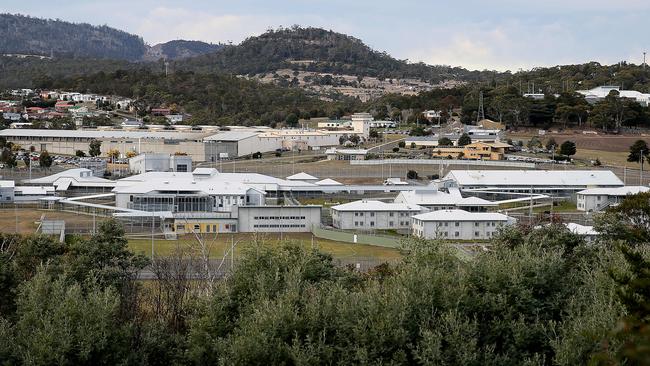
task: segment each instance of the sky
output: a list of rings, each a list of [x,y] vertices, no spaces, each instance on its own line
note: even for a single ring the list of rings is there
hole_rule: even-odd
[[[510,70],[514,72],[520,69],[595,61],[606,64],[624,61],[641,65],[644,51],[650,49],[649,22],[650,0],[538,0],[533,2],[522,0],[432,0],[426,1],[404,0],[232,0],[228,1],[216,0],[183,1],[157,0],[62,1],[0,0],[0,12],[14,13],[115,27],[141,36],[149,45],[176,39],[187,39],[218,43],[238,43],[250,36],[258,35],[270,28],[295,25],[321,27],[357,37],[376,50],[389,52],[395,58],[418,62],[459,66],[471,69]]]

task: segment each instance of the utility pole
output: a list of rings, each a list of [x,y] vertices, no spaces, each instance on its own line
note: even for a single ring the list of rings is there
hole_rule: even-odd
[[[643,55],[643,71],[645,71],[646,67],[646,53],[644,50]]]
[[[640,180],[639,185],[642,186],[643,184],[643,172],[644,154],[643,156],[644,151],[642,148],[640,151],[640,167],[641,165],[640,174]]]

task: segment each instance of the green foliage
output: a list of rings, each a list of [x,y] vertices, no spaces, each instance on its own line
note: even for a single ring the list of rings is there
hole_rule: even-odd
[[[418,179],[418,175],[417,171],[413,170],[409,170],[407,173],[407,179],[411,179],[413,180]]]
[[[448,138],[447,137],[443,137],[438,140],[438,146],[445,147],[453,146],[453,142]]]
[[[39,163],[42,168],[50,168],[53,162],[53,158],[50,156],[48,152],[44,150],[40,153],[39,158]]]
[[[559,146],[556,141],[553,137],[552,137],[548,139],[545,144],[545,148],[550,151],[557,149],[558,145]]]
[[[576,151],[576,146],[574,142],[569,140],[563,142],[560,146],[560,153],[561,155],[570,156],[575,155]]]
[[[100,155],[101,155],[101,141],[97,140],[92,140],[89,145],[89,155],[92,157],[96,157]]]
[[[15,154],[11,151],[11,148],[5,147],[0,154],[0,162],[2,162],[6,167],[11,168],[16,167],[17,163]]]
[[[399,147],[395,147],[391,150],[395,153],[397,153],[401,150],[400,149]]]
[[[613,242],[623,242],[630,246],[635,246],[650,242],[650,192],[645,192],[626,197],[620,204],[613,207],[609,207],[606,212],[595,217],[595,229],[600,233],[602,237]]]
[[[406,145],[405,141],[401,141],[398,143],[398,147],[400,148],[404,148]]]
[[[464,133],[459,137],[458,142],[458,146],[464,146],[472,143],[472,141],[470,137],[467,133]]]
[[[86,153],[82,150],[76,150],[75,155],[75,156],[80,157],[85,157],[86,155]]]
[[[629,150],[629,154],[627,158],[627,162],[635,162],[642,163],[642,155],[643,159],[647,159],[650,154],[650,149],[647,144],[644,140],[637,140],[634,144],[630,146]]]

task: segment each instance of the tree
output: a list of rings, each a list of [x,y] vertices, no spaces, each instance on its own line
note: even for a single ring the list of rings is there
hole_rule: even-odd
[[[396,153],[400,151],[400,148],[399,147],[395,147],[391,150],[395,153]]]
[[[46,150],[45,150],[40,153],[39,159],[39,163],[42,168],[50,168],[53,162],[53,159]]]
[[[286,117],[285,121],[289,126],[294,127],[298,125],[299,120],[298,116],[294,113],[291,113]]]
[[[126,158],[130,158],[129,159],[134,157],[138,155],[135,151],[128,151],[126,154]]]
[[[400,148],[404,148],[406,145],[405,141],[401,141],[398,143],[398,147]]]
[[[373,139],[377,139],[379,138],[379,134],[377,130],[373,129],[371,129],[369,133],[369,138]]]
[[[629,154],[627,158],[627,162],[634,162],[642,164],[644,159],[647,159],[650,155],[650,149],[647,144],[644,140],[637,140],[630,146],[629,150]]]
[[[453,146],[453,142],[450,139],[446,137],[443,137],[438,140],[438,146],[442,146],[444,147],[449,146]]]
[[[576,146],[574,142],[569,140],[567,140],[562,143],[560,147],[560,153],[561,155],[570,156],[575,155],[576,151]]]
[[[2,162],[6,167],[11,168],[16,167],[17,163],[16,162],[16,157],[14,153],[9,149],[5,147],[0,155],[0,162]]]
[[[85,157],[86,155],[86,153],[82,150],[76,150],[75,155],[75,156],[80,157]]]
[[[538,137],[537,136],[533,136],[529,141],[528,139],[527,145],[526,143],[527,148],[532,150],[533,149],[542,147],[542,143]]]
[[[253,153],[252,156],[253,159],[261,159],[262,157],[262,153],[258,151],[258,152]]]
[[[116,159],[119,158],[120,154],[120,151],[117,149],[112,149],[108,151],[107,156],[112,159]]]
[[[416,180],[418,179],[418,175],[417,171],[413,170],[409,170],[407,173],[407,179]]]
[[[546,141],[545,148],[549,151],[551,151],[557,149],[558,145],[556,141],[553,137],[551,137]]]
[[[415,149],[417,146],[418,145],[414,142],[413,141],[410,145],[411,150],[412,149]]]
[[[467,133],[464,133],[459,137],[458,142],[458,146],[465,146],[472,143],[472,141],[470,137]]]
[[[94,139],[90,142],[89,147],[89,155],[92,157],[96,157],[100,155],[101,155],[101,141]]]

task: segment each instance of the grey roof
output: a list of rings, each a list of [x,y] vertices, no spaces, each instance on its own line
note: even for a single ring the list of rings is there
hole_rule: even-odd
[[[451,170],[444,179],[452,179],[462,186],[522,186],[526,187],[537,186],[584,186],[588,187],[593,186],[612,186],[619,187],[623,186],[623,183],[613,172],[606,170],[496,170]]]
[[[63,130],[41,129],[5,129],[0,132],[0,136],[9,137],[71,137],[84,138],[107,139],[114,138],[118,139],[122,138],[139,139],[159,139],[192,140],[201,140],[208,134],[204,132],[185,132],[169,131],[161,132],[143,131],[137,130],[133,131],[119,130]]]

